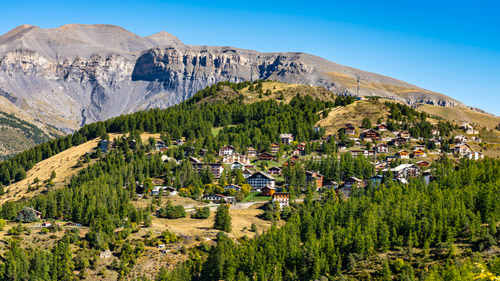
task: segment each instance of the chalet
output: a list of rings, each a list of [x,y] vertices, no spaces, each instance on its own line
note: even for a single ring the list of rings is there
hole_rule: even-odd
[[[292,153],[292,155],[299,156],[303,156],[305,155],[305,151],[303,150],[301,150],[297,148],[298,149],[295,149]]]
[[[161,148],[159,151],[162,152],[167,152],[168,150],[168,148],[166,147]]]
[[[299,150],[304,151],[306,147],[306,143],[303,142],[299,144],[298,143],[297,148]]]
[[[238,153],[234,153],[232,154],[223,156],[222,161],[222,163],[227,164],[231,164],[237,162],[239,162],[243,164],[249,164],[250,162],[249,158],[246,156]]]
[[[274,188],[275,186],[276,180],[270,175],[266,173],[258,171],[247,178],[247,182],[251,187],[253,192],[254,191],[260,191],[265,187],[270,187]]]
[[[425,168],[430,166],[431,165],[430,162],[426,161],[419,161],[415,163],[417,164],[416,165],[421,168]]]
[[[194,157],[189,157],[188,159],[191,164],[200,163],[202,163],[200,160]]]
[[[396,138],[392,140],[392,144],[396,146],[400,146],[405,144],[409,141],[408,140],[407,138],[399,137],[397,138]]]
[[[239,162],[235,162],[231,164],[231,170],[240,169],[241,169],[245,168],[245,164]]]
[[[253,157],[257,156],[257,152],[255,148],[253,146],[249,146],[248,148],[247,146],[247,156],[249,157]]]
[[[174,145],[178,145],[179,146],[184,144],[184,141],[182,139],[178,139],[174,141]]]
[[[347,145],[342,143],[341,143],[337,144],[338,151],[339,150],[345,150],[347,149]]]
[[[376,141],[381,139],[380,134],[376,131],[372,129],[368,129],[368,130],[363,131],[360,136],[361,139],[369,141]]]
[[[353,158],[355,158],[359,156],[363,156],[367,157],[367,152],[364,150],[351,150],[350,153]]]
[[[109,148],[109,141],[107,140],[102,140],[100,144],[100,149],[102,153],[107,153],[107,152]]]
[[[455,154],[464,155],[472,152],[469,145],[465,143],[460,143],[462,144],[457,144],[453,149],[452,147],[452,152]]]
[[[437,147],[440,147],[441,145],[441,141],[437,138],[433,138],[429,140],[430,142],[435,143],[433,144]]]
[[[346,124],[346,126],[344,128],[344,133],[348,135],[353,135],[357,132],[356,131],[355,127],[350,124]]]
[[[416,145],[411,148],[415,151],[416,150],[423,150],[427,147],[424,145]]]
[[[402,151],[400,151],[395,154],[396,157],[402,159],[409,159],[410,157],[410,153],[408,151],[404,150]]]
[[[205,195],[203,198],[204,200],[208,200],[212,202],[213,203],[223,203],[221,202],[229,203],[231,204],[235,202],[235,198],[232,196],[227,196],[219,194],[213,194],[209,195]]]
[[[418,149],[414,151],[413,152],[412,154],[414,159],[415,158],[425,157],[426,155],[425,151],[422,149]]]
[[[272,196],[276,191],[274,187],[270,187],[266,186],[261,189],[261,195],[264,196]]]
[[[168,196],[172,196],[177,195],[177,191],[174,187],[162,186],[154,186],[150,193],[152,196],[159,195],[161,192],[162,190],[163,195]]]
[[[278,203],[281,209],[285,206],[288,206],[290,201],[290,194],[287,192],[275,192],[272,196],[272,200],[271,200],[273,205],[276,206]]]
[[[376,127],[376,129],[380,132],[387,131],[388,129],[386,125],[384,124],[378,124]]]
[[[481,152],[477,152],[478,151],[474,152],[471,152],[464,155],[464,159],[465,158],[472,160],[476,160],[483,159],[484,157],[484,156]]]
[[[467,143],[468,141],[467,137],[462,135],[457,135],[459,136],[455,136],[454,140],[456,145],[457,144]]]
[[[338,190],[338,183],[332,180],[324,180],[322,187],[325,188],[332,189],[332,188],[336,190],[337,188]]]
[[[236,150],[235,149],[234,147],[230,145],[227,145],[219,149],[219,156],[226,156],[234,154]]]
[[[82,225],[77,223],[71,222],[67,222],[67,223],[63,225],[66,227],[81,227]]]
[[[223,188],[226,190],[230,190],[230,189],[234,190],[238,192],[239,191],[241,191],[241,187],[235,184],[231,184],[227,185]]]
[[[316,187],[316,189],[322,188],[323,184],[323,175],[319,174],[319,172],[307,171],[306,172],[306,186],[315,187]]]
[[[165,144],[164,142],[160,140],[161,141],[157,141],[155,145],[156,150],[160,151],[161,149],[165,148]]]
[[[344,181],[344,187],[354,187],[352,186],[365,187],[366,185],[366,183],[358,178],[354,177],[350,177]]]
[[[264,153],[260,153],[258,157],[258,160],[265,161],[271,161],[275,159],[275,156],[266,152],[262,152]]]
[[[110,258],[112,254],[110,250],[108,249],[100,253],[100,258],[105,258],[103,259]]]
[[[383,143],[379,143],[375,145],[374,150],[378,153],[388,153],[389,151],[389,146],[387,144]]]
[[[253,173],[253,172],[246,168],[241,172],[243,173],[243,177],[246,179],[252,175]]]
[[[410,133],[407,131],[403,131],[399,133],[399,137],[406,139],[410,139],[411,137]]]
[[[282,143],[287,145],[291,143],[293,140],[293,135],[291,134],[281,134],[280,137]]]
[[[269,174],[274,175],[280,175],[282,173],[282,169],[279,167],[273,166],[275,167],[271,167],[268,171]]]
[[[463,123],[459,128],[465,131],[468,130],[473,130],[473,126],[468,123]]]
[[[209,169],[210,171],[213,175],[215,179],[219,179],[224,169],[224,168],[223,164],[219,163],[191,163],[193,167],[193,169],[199,176],[203,170],[204,169]]]
[[[431,132],[432,135],[435,136],[440,136],[440,130],[438,129],[432,129]]]
[[[271,145],[271,153],[273,154],[277,154],[279,150],[280,146],[280,144],[276,142],[273,142]]]
[[[420,169],[417,165],[413,164],[402,164],[394,168],[390,169],[383,170],[388,171],[393,173],[393,178],[397,179],[402,178],[406,179],[411,178],[419,177],[420,175]]]

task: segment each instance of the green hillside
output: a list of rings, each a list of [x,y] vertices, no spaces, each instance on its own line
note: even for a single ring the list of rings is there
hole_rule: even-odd
[[[73,134],[43,143],[0,163],[0,229],[0,256],[0,280],[356,280],[470,280],[481,277],[482,270],[500,276],[500,204],[500,160],[489,158],[477,161],[447,157],[445,152],[433,158],[428,185],[420,177],[410,178],[407,184],[393,180],[391,173],[386,173],[380,185],[368,180],[376,174],[371,159],[340,151],[334,142],[347,140],[346,135],[332,130],[336,134],[327,142],[325,129],[313,129],[322,120],[328,120],[336,110],[348,110],[365,104],[384,108],[375,119],[382,118],[391,130],[408,130],[414,138],[430,139],[432,129],[439,128],[446,141],[452,140],[456,126],[445,122],[431,123],[427,114],[401,104],[378,100],[355,102],[353,97],[337,97],[321,90],[310,89],[304,93],[298,88],[258,81],[235,84],[225,82],[206,88],[187,101],[164,110],[155,109],[122,116],[85,126]],[[240,170],[226,167],[217,179],[208,167],[195,173],[190,156],[211,164],[221,160],[219,148],[229,144],[242,154],[250,145],[260,152],[271,152],[271,143],[280,141],[281,133],[291,133],[295,139],[289,144],[281,144],[272,165],[287,163],[275,184],[292,198],[289,206],[275,207],[249,191],[248,183]],[[366,181],[367,187],[354,185],[348,197],[331,189],[317,189],[307,183],[306,171],[317,171],[329,179],[342,184],[355,177]],[[9,190],[12,186],[23,182],[32,169],[41,169],[39,163],[51,160],[74,162],[67,179],[61,179],[60,171],[45,172],[46,177],[30,180],[25,190]],[[232,195],[238,203],[229,208],[224,204],[208,203],[204,195]],[[179,195],[169,197],[150,193],[155,185],[173,187]],[[295,162],[287,161],[300,143],[305,143],[304,154]],[[253,171],[267,171],[266,161],[252,157]],[[97,145],[104,139],[112,142],[104,153]],[[225,190],[228,184],[241,185],[241,190]],[[155,148],[160,139],[166,147],[162,150]],[[56,158],[69,150],[64,158],[76,157],[72,159]],[[56,224],[41,226],[42,221]],[[415,163],[412,158],[404,163]]]

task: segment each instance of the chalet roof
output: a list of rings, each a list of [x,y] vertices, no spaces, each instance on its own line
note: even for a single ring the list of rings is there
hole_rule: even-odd
[[[231,149],[235,150],[235,148],[231,145],[226,145],[222,147],[221,146],[220,150],[225,149]]]
[[[324,176],[318,172],[310,171],[306,171],[306,175],[309,175],[314,176],[312,175],[320,176]]]
[[[347,179],[344,181],[353,180],[357,182],[362,182],[362,180],[356,177],[351,177]]]
[[[249,178],[252,178],[259,174],[260,174],[265,177],[269,179],[270,180],[275,180],[275,178],[268,174],[260,171],[259,171],[255,173],[250,176]]]
[[[412,164],[402,164],[394,168],[390,169],[389,170],[393,172],[399,172],[408,168],[419,168],[416,165]],[[387,171],[387,169],[383,170],[386,171]]]
[[[293,138],[292,134],[284,133],[285,134],[281,134],[280,137],[281,138]]]
[[[277,142],[273,142],[272,144],[271,142],[271,146],[279,146],[281,145]]]
[[[269,170],[274,169],[282,170],[282,168],[276,166],[272,166],[274,167],[269,168]]]
[[[288,196],[291,194],[287,192],[275,192],[273,195],[273,197],[275,197],[280,195],[284,196]]]

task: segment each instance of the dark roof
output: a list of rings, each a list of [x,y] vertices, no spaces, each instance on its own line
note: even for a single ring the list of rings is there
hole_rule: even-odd
[[[257,175],[258,174],[260,174],[267,178],[271,180],[275,180],[275,178],[263,172],[259,171],[255,173],[250,176],[249,178],[251,178]]]

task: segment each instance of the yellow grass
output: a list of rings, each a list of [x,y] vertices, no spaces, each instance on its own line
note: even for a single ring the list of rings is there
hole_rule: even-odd
[[[98,139],[91,140],[78,146],[73,147],[40,162],[35,165],[31,170],[27,171],[27,177],[23,180],[12,184],[5,188],[8,192],[0,198],[0,203],[13,200],[18,200],[22,198],[29,198],[39,194],[45,189],[42,187],[37,190],[29,192],[27,189],[30,184],[34,186],[33,182],[37,177],[40,181],[39,185],[44,186],[43,181],[48,180],[52,172],[55,171],[56,176],[53,180],[54,184],[54,188],[60,188],[74,175],[82,168],[76,168],[74,167],[82,156],[96,148],[100,140]],[[146,142],[151,137],[158,139],[160,138],[160,134],[150,134],[146,133],[141,135],[142,142]],[[110,134],[110,140],[121,137],[124,134]]]
[[[324,100],[332,100],[331,95],[333,94],[322,87],[314,86],[307,86],[295,84],[288,84],[280,82],[274,81],[261,83],[263,84],[263,90],[264,94],[267,90],[270,90],[272,94],[269,97],[263,94],[262,98],[258,98],[259,94],[257,91],[248,91],[249,87],[244,88],[240,92],[246,97],[245,102],[250,103],[267,100],[280,98],[280,94],[282,91],[285,99],[284,102],[287,103],[298,93],[300,93],[302,97],[308,94],[314,98],[318,98]]]
[[[494,129],[500,122],[500,118],[495,116],[474,111],[469,109],[453,107],[445,107],[430,105],[420,105],[417,109],[426,113],[437,116],[450,121],[460,124],[465,122],[470,123],[477,123],[481,127],[485,127],[489,129]]]
[[[379,118],[381,118],[385,121],[389,113],[389,111],[382,101],[373,100],[375,101],[357,101],[345,107],[338,107],[332,110],[327,117],[321,120],[316,124],[326,129],[326,134],[336,134],[340,128],[344,127],[345,123],[352,123],[355,127],[360,127],[363,119],[368,117],[374,126]]]

